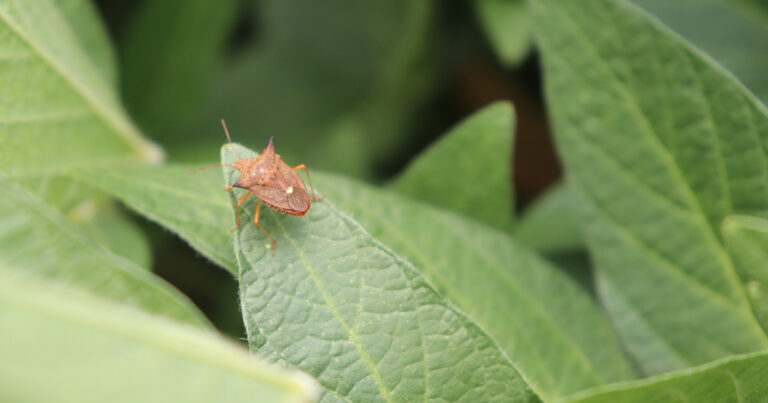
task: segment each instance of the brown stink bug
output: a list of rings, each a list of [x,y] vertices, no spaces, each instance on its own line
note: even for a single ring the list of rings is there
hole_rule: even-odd
[[[240,227],[240,207],[252,194],[259,199],[256,209],[254,222],[272,241],[272,253],[274,257],[277,241],[259,224],[260,210],[262,202],[278,212],[290,215],[302,217],[306,215],[311,208],[310,197],[302,180],[297,172],[303,169],[306,173],[312,192],[312,201],[321,200],[325,197],[316,197],[307,167],[303,164],[292,168],[282,161],[280,155],[275,153],[272,137],[262,153],[253,159],[248,160],[240,158],[233,146],[226,124],[222,118],[222,125],[232,150],[238,158],[234,165],[223,165],[233,167],[242,173],[241,180],[225,188],[226,192],[236,188],[242,188],[249,192],[239,200],[237,207],[237,225],[231,230],[234,231]],[[190,173],[203,169],[215,167],[222,165],[201,168]]]

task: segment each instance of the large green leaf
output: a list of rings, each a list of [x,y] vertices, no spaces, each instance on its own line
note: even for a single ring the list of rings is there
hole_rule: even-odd
[[[185,296],[159,278],[132,263],[105,250],[66,219],[63,215],[18,184],[0,177],[0,186],[4,191],[4,196],[0,198],[0,264],[16,269],[65,282],[98,295],[139,307],[145,310],[199,325],[208,325],[207,320]]]
[[[224,191],[219,181],[219,170],[202,171],[193,175],[186,175],[197,167],[190,166],[165,165],[160,167],[133,167],[81,170],[74,173],[77,178],[115,196],[129,207],[176,233],[204,256],[236,275],[236,263],[229,231],[233,227],[229,221],[230,211]]]
[[[756,316],[766,331],[768,331],[768,220],[756,217],[733,215],[724,220],[722,228],[724,240],[731,255],[734,259],[742,280],[745,284],[749,298]]]
[[[515,66],[521,63],[528,54],[531,43],[531,26],[529,14],[525,0],[474,0],[474,5],[482,26],[501,62],[508,66]]]
[[[697,367],[657,376],[651,378],[603,387],[573,396],[565,401],[572,402],[595,403],[611,403],[615,402],[634,403],[677,401],[688,402],[753,402],[764,401],[768,393],[768,383],[764,381],[768,376],[768,353],[760,352],[729,357]]]
[[[3,151],[0,160],[0,169],[12,176],[28,176],[59,171],[77,165],[111,164],[117,161],[156,161],[162,158],[162,151],[142,138],[126,117],[109,82],[75,33],[85,29],[72,30],[70,25],[75,20],[67,19],[55,2],[46,0],[37,1],[1,0],[0,5],[0,112],[0,147]]]
[[[574,189],[578,192],[586,239],[598,269],[598,291],[626,345],[646,373],[656,373],[707,362],[727,355],[766,349],[768,340],[755,319],[731,261],[718,236],[720,221],[733,212],[762,215],[768,210],[768,176],[765,149],[768,145],[768,121],[763,106],[729,75],[637,9],[621,1],[601,0],[578,2],[562,0],[541,0],[532,2],[545,75],[545,86],[559,149]]]
[[[271,241],[252,223],[256,200],[252,198],[243,205],[242,225],[236,233],[235,242],[239,266],[240,298],[249,341],[252,348],[274,359],[292,364],[316,376],[324,389],[323,401],[405,401],[428,400],[461,401],[529,401],[537,399],[502,351],[477,325],[431,287],[410,264],[379,243],[354,221],[337,210],[329,200],[316,202],[305,218],[283,215],[264,207],[259,222],[277,241],[276,255],[272,256]],[[222,151],[222,162],[229,164],[235,162],[232,153],[226,146]],[[226,184],[240,180],[238,172],[226,170]],[[253,152],[236,145],[237,154],[245,158],[254,158]],[[234,208],[241,194],[233,191],[230,200]]]
[[[633,378],[633,373],[606,318],[586,291],[562,272],[515,243],[508,235],[449,212],[435,209],[423,204],[337,176],[318,175],[315,180],[329,200],[352,215],[374,236],[414,263],[439,292],[454,302],[496,340],[539,395],[545,399],[563,395],[606,383]]]
[[[127,107],[140,126],[156,137],[166,137],[171,132],[183,133],[204,106],[216,68],[224,49],[224,42],[231,30],[240,0],[150,0],[143,3],[121,42],[122,78],[121,83]]]
[[[7,402],[51,402],[55,401],[86,402],[162,402],[173,401],[196,402],[227,401],[306,402],[313,400],[317,390],[315,382],[305,375],[286,371],[261,362],[230,341],[204,330],[168,321],[63,287],[13,275],[0,266],[0,354],[4,358],[0,367],[0,400]]]
[[[756,0],[631,0],[656,16],[671,28],[698,47],[703,50],[728,69],[765,103],[768,102],[768,78],[765,73],[768,68],[768,52],[765,51],[768,46],[768,9],[751,3]]]
[[[512,178],[511,169],[512,141],[515,117],[511,105],[507,103],[497,103],[482,110],[461,123],[411,163],[393,185],[396,190],[413,198],[456,211],[498,228],[509,228],[513,213]]]
[[[514,232],[514,238],[524,245],[536,251],[544,253],[573,251],[584,248],[584,242],[576,212],[578,200],[565,183],[559,183],[549,190],[526,209],[521,218],[515,225]]]

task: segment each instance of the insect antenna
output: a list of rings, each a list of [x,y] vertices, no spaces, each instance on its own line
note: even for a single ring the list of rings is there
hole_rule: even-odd
[[[199,171],[211,168],[222,167],[230,167],[235,168],[234,165],[228,164],[218,164],[216,165],[208,166],[196,169],[186,174],[189,175],[193,174]]]
[[[241,160],[242,159],[236,152],[231,140],[229,132],[224,119],[221,119],[221,122],[226,135],[228,140],[230,144],[230,148],[239,160]]]

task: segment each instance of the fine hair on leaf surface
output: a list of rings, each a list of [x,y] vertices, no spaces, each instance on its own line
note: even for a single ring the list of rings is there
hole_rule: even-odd
[[[307,216],[302,218],[284,215],[268,209],[262,210],[260,222],[277,241],[277,253],[272,257],[271,241],[251,222],[256,203],[246,202],[242,207],[242,224],[235,234],[235,248],[238,258],[241,306],[251,348],[269,359],[290,364],[317,376],[324,392],[323,401],[371,399],[390,401],[432,399],[477,401],[505,397],[511,400],[528,401],[537,398],[496,343],[469,318],[431,288],[411,265],[375,240],[355,222],[341,213],[327,199],[315,203]],[[222,164],[233,164],[235,157],[228,145],[222,148]],[[241,179],[237,171],[226,169],[224,184],[229,185]],[[236,144],[237,154],[247,159],[255,157],[255,153]],[[232,191],[230,198],[234,214],[239,196]]]

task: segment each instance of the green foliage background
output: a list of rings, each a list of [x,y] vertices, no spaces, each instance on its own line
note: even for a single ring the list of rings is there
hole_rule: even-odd
[[[756,401],[768,395],[768,133],[768,5],[759,0],[583,0],[477,0],[465,3],[427,1],[191,0],[119,2],[76,0],[0,1],[0,401],[411,401]],[[228,166],[186,175],[195,168],[255,157],[272,135],[284,162],[309,165],[317,192],[324,196],[303,219],[263,209],[259,222],[278,240],[275,257],[268,239],[254,224],[255,197],[243,204],[243,225],[232,231],[241,190],[222,191],[241,177]],[[219,119],[226,118],[236,144],[225,144]]]

